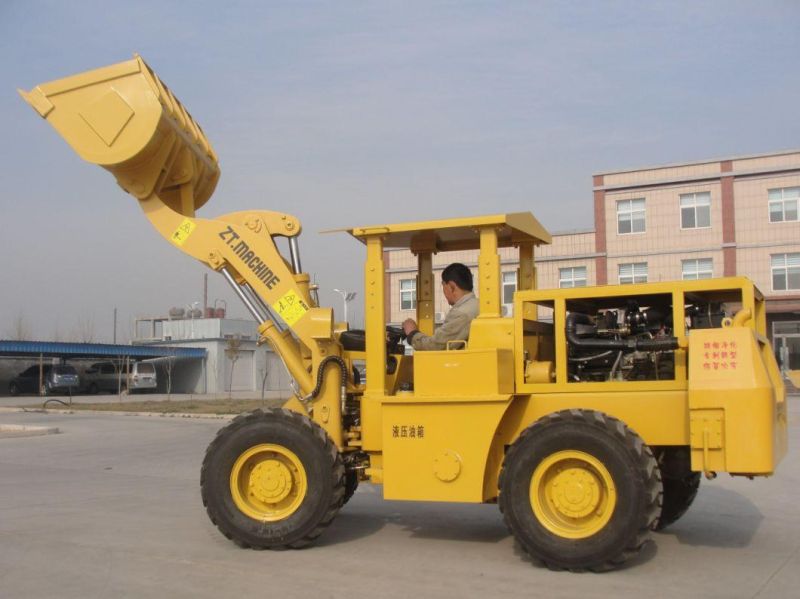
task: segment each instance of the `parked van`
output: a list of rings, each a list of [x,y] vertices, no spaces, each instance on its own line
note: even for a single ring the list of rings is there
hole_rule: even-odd
[[[155,390],[157,383],[157,376],[155,366],[152,362],[133,362],[128,365],[109,362],[101,362],[91,365],[84,373],[83,382],[88,393],[95,394],[100,392],[115,393],[122,391],[135,392],[133,391]]]
[[[137,362],[132,365],[131,374],[129,385],[129,390],[155,391],[157,384],[157,376],[155,364],[151,362]]]

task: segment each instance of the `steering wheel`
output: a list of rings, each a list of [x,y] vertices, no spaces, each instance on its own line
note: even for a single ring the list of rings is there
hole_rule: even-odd
[[[396,344],[403,340],[406,336],[404,330],[400,327],[388,326],[387,324],[386,329],[387,340],[392,344]]]

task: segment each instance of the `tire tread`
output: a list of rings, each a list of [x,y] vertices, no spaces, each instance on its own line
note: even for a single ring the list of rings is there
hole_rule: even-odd
[[[617,569],[624,563],[638,555],[651,538],[651,533],[658,520],[661,511],[662,497],[662,488],[661,473],[652,451],[635,432],[618,419],[596,410],[569,409],[551,413],[543,417],[525,429],[507,451],[498,481],[499,496],[498,501],[505,525],[525,551],[552,570],[590,571],[601,572]],[[647,504],[639,524],[637,533],[630,541],[601,563],[584,568],[569,568],[553,562],[540,554],[516,533],[507,508],[505,495],[502,491],[508,471],[507,466],[515,461],[524,449],[526,439],[539,433],[546,428],[565,424],[571,421],[579,421],[601,430],[622,441],[627,449],[638,457],[637,471],[644,481]]]
[[[254,549],[299,549],[307,546],[323,533],[339,512],[345,492],[344,485],[345,468],[339,452],[332,440],[320,426],[305,416],[284,408],[260,409],[238,415],[229,424],[218,431],[206,450],[201,471],[200,481],[203,504],[211,521],[225,537],[232,541],[240,547]],[[226,438],[245,426],[266,419],[272,419],[285,422],[289,425],[307,429],[310,436],[320,443],[333,464],[330,482],[333,488],[331,500],[324,515],[316,527],[299,539],[288,543],[278,544],[249,542],[240,537],[235,529],[228,528],[216,516],[205,494],[205,482],[208,476],[208,465],[211,457],[220,447]]]

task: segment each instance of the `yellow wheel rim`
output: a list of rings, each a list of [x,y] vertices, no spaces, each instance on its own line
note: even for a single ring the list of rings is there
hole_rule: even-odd
[[[592,536],[606,526],[615,510],[617,495],[612,477],[604,465],[593,456],[580,451],[566,450],[550,455],[538,465],[533,474],[530,486],[530,500],[533,511],[539,522],[553,534],[570,539],[579,539]]]
[[[262,444],[250,448],[239,456],[232,468],[230,479],[231,495],[238,509],[251,518],[262,521],[279,521],[291,516],[301,505],[306,495],[308,486],[306,471],[297,455],[283,446],[274,444]]]

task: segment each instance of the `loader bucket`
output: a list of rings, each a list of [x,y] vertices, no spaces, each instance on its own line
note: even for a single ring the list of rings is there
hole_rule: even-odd
[[[39,85],[30,92],[19,91],[22,97],[57,130],[79,156],[110,171],[123,189],[139,199],[145,199],[156,193],[171,209],[190,217],[212,196],[220,174],[217,157],[202,130],[182,105],[141,58],[136,54],[134,59]]]

